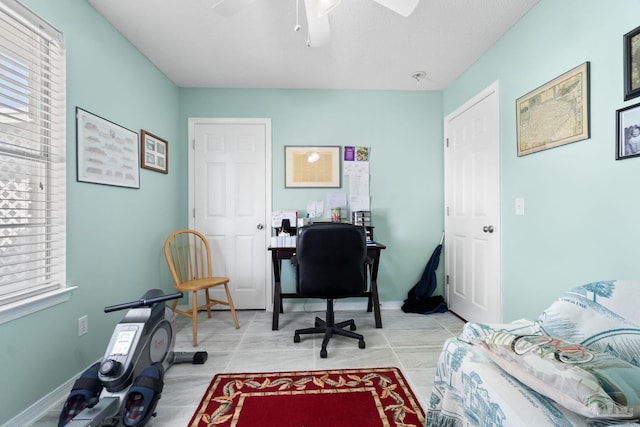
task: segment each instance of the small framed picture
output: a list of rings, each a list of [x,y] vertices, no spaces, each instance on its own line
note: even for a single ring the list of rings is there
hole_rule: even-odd
[[[167,174],[168,172],[168,141],[165,140],[151,133],[141,129],[141,167],[147,169]]]
[[[620,160],[640,155],[640,104],[636,104],[622,109],[617,110],[617,133],[616,156],[616,160]]]
[[[624,99],[627,100],[640,96],[640,27],[638,27],[623,36],[624,44]]]

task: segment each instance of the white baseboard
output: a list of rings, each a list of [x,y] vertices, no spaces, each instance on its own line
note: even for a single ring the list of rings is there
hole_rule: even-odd
[[[29,426],[42,417],[44,413],[53,410],[57,405],[59,410],[62,410],[61,402],[66,398],[74,382],[81,374],[80,372],[78,375],[61,385],[50,393],[43,397],[39,400],[3,425],[2,427],[20,427]]]

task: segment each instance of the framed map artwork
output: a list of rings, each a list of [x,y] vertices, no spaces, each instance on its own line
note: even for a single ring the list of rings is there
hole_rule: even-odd
[[[563,74],[521,97],[516,100],[517,138],[517,155],[522,156],[555,147],[589,138],[590,134],[589,119],[589,62],[586,62]]]

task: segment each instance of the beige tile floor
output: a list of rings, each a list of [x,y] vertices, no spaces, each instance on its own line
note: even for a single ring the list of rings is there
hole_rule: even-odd
[[[203,365],[180,364],[172,366],[166,373],[163,393],[156,409],[157,415],[146,426],[165,427],[186,426],[213,376],[222,372],[251,372],[379,367],[399,367],[409,382],[424,409],[426,409],[438,356],[445,339],[459,334],[464,322],[450,313],[425,315],[407,314],[399,310],[382,310],[383,328],[376,330],[372,313],[362,312],[336,311],[336,321],[354,318],[358,327],[357,332],[365,335],[366,349],[358,349],[357,340],[334,335],[328,346],[328,358],[322,359],[319,355],[322,336],[301,336],[301,343],[293,343],[293,330],[311,326],[316,315],[324,318],[324,313],[293,312],[281,314],[279,331],[271,331],[271,313],[263,311],[237,311],[241,329],[235,330],[229,312],[214,312],[211,319],[207,319],[206,313],[200,313],[197,351],[208,351],[208,361]],[[192,351],[190,320],[180,316],[176,321],[177,333],[175,351]],[[55,426],[63,401],[57,406],[40,419],[35,421],[34,426]]]

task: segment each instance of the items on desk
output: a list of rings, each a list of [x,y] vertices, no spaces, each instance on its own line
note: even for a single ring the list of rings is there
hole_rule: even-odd
[[[272,213],[272,228],[278,228],[282,227],[282,221],[286,219],[289,221],[289,224],[297,224],[298,214],[297,210],[279,210]]]
[[[327,196],[327,205],[330,210],[327,216],[332,222],[341,222],[341,212],[347,212],[347,198],[346,193],[328,193]]]
[[[283,233],[276,236],[271,236],[271,247],[276,248],[289,248],[296,247],[296,236],[292,236],[286,233]]]
[[[371,221],[371,211],[356,211],[352,213],[352,224],[359,226],[364,226],[366,229],[366,237],[368,243],[373,242],[373,229]]]
[[[296,230],[294,227],[293,228],[289,219],[286,218],[282,220],[281,225],[278,230],[277,233],[279,236],[280,234],[287,235],[296,235]]]
[[[331,221],[334,222],[340,222],[341,220],[341,208],[339,207],[335,207],[331,209]]]
[[[371,226],[371,211],[354,211],[356,212],[352,212],[352,223],[355,225],[360,226],[362,225],[367,226]]]
[[[303,218],[298,218],[298,210],[277,210],[272,213],[272,226],[275,231],[275,236],[271,236],[271,247],[295,247],[296,244],[295,237],[298,228],[306,226],[314,222],[327,222],[329,219],[314,218],[310,216]],[[373,234],[373,228],[371,218],[371,211],[367,210],[351,211],[351,223],[360,226],[364,226],[366,230],[366,237],[368,245],[374,243]],[[343,221],[343,212],[347,212],[346,208],[334,207],[331,210],[331,216],[330,221],[335,222],[339,222]],[[349,217],[346,213],[346,223]]]
[[[291,225],[289,218],[283,218],[280,223],[276,228],[276,235],[271,237],[271,247],[296,247],[296,228]]]

